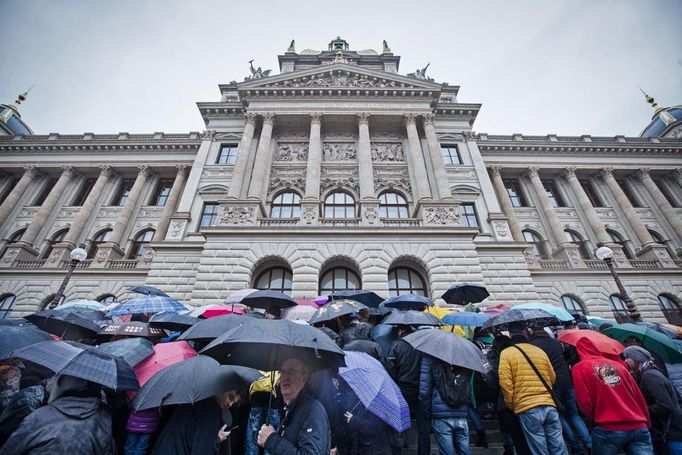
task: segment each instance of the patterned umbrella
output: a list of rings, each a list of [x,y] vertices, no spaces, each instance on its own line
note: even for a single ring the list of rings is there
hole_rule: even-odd
[[[347,299],[359,302],[368,307],[374,308],[378,308],[379,304],[384,301],[384,299],[372,291],[360,290],[347,290],[345,291],[341,291],[334,293],[329,296],[329,300]]]
[[[491,318],[482,326],[482,330],[486,330],[496,332],[507,330],[512,326],[516,326],[533,327],[537,328],[562,325],[558,318],[551,314],[543,310],[537,309],[512,309]]]
[[[129,291],[145,295],[160,296],[169,297],[166,293],[154,287],[145,285],[136,285],[128,288]]]
[[[464,311],[462,312],[454,312],[447,315],[442,318],[442,321],[446,324],[453,326],[457,325],[475,327],[480,327],[493,316],[483,313],[477,313]]]
[[[409,408],[397,385],[391,378],[379,361],[364,353],[349,351],[345,355],[346,368],[339,368],[339,375],[349,386],[367,409],[397,431],[403,431],[410,427],[410,417]]]
[[[98,348],[112,355],[120,357],[133,367],[154,353],[154,350],[152,342],[146,338],[138,337],[126,338],[111,342],[101,343]]]
[[[350,300],[340,300],[333,300],[329,303],[316,310],[309,320],[310,324],[314,324],[335,319],[345,315],[356,313],[362,309],[366,309],[366,306],[356,301]]]
[[[174,341],[176,342],[161,343],[154,345],[154,353],[140,363],[136,365],[134,371],[141,387],[157,372],[166,367],[186,359],[196,356],[197,354],[191,346],[185,341]]]
[[[477,303],[482,301],[490,295],[485,286],[477,284],[461,283],[451,286],[441,297],[448,303],[462,305],[466,305],[470,303]]]
[[[402,325],[425,326],[439,326],[443,323],[437,318],[431,314],[413,310],[409,310],[407,311],[401,311],[392,313],[383,320],[381,324],[390,325]]]
[[[19,325],[3,326],[0,330],[0,361],[7,358],[11,357],[14,351],[37,343],[53,340],[52,336],[48,333],[37,328],[29,324],[24,321],[24,325]]]
[[[24,317],[29,321],[46,332],[59,336],[66,339],[76,339],[86,337],[93,337],[100,329],[99,324],[78,312],[67,310],[62,311],[56,310],[44,310]]]
[[[394,296],[387,299],[381,304],[388,308],[392,308],[402,310],[415,310],[422,311],[426,308],[434,305],[431,299],[420,295],[412,294],[403,294],[405,295]]]
[[[116,307],[107,314],[113,316],[129,314],[142,313],[178,312],[188,310],[185,306],[176,300],[165,296],[154,296],[146,295],[146,296],[129,299]]]
[[[99,331],[99,335],[118,336],[141,337],[149,337],[151,338],[165,336],[166,334],[161,328],[153,327],[147,322],[132,321],[132,322],[113,323],[104,327],[104,328]]]
[[[286,308],[282,310],[282,318],[285,319],[295,321],[302,321],[309,322],[311,318],[317,311],[315,307],[306,305],[299,305],[295,307]]]
[[[540,309],[546,311],[551,314],[557,317],[561,322],[567,322],[574,321],[574,317],[566,310],[557,306],[545,303],[539,302],[531,302],[522,304],[514,305],[514,308],[519,309]]]

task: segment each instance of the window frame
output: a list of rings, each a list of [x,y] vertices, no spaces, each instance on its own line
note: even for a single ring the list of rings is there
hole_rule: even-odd
[[[471,202],[472,203],[460,203],[460,217],[466,222],[461,223],[468,227],[474,227],[480,229],[480,221],[477,212],[475,203]],[[476,225],[472,225],[471,221],[472,217]],[[471,213],[467,210],[470,209]]]
[[[280,219],[300,219],[301,213],[301,195],[294,191],[282,191],[273,198],[270,207],[270,217]],[[283,197],[292,195],[291,202],[286,202]],[[288,216],[282,216],[285,209]]]
[[[324,218],[331,219],[353,219],[357,217],[356,202],[354,197],[346,191],[335,191],[328,194],[325,198],[323,208]],[[343,195],[345,200],[341,203],[337,203],[335,200],[337,195]],[[336,216],[338,209],[343,209],[343,216]],[[331,203],[329,201],[331,197],[333,199]],[[349,199],[352,202],[348,202]]]
[[[253,283],[254,289],[263,290],[271,290],[278,291],[291,296],[293,291],[293,272],[289,267],[281,265],[275,265],[267,268],[258,274]],[[281,286],[277,287],[273,287],[273,272],[276,272],[281,270]],[[259,286],[260,282],[266,275],[268,273],[268,286]],[[289,286],[286,285],[288,281]]]
[[[525,228],[522,232],[525,241],[530,245],[536,259],[541,260],[545,260],[549,258],[549,253],[547,249],[546,242],[539,234],[534,231]],[[533,238],[530,242],[526,236],[526,233],[530,234]]]
[[[520,182],[516,179],[510,179],[508,180],[503,180],[504,187],[508,197],[509,197],[512,207],[528,207],[527,200],[521,188]],[[515,193],[512,196],[511,192]]]
[[[49,178],[34,199],[31,205],[37,207],[41,206],[45,201],[56,184],[58,180],[57,178]]]
[[[143,259],[145,250],[147,245],[152,241],[155,231],[154,229],[145,229],[137,234],[132,242],[131,247],[127,256],[128,259],[140,260]],[[149,237],[148,239],[145,237]]]
[[[7,319],[13,310],[12,310],[16,302],[16,295],[11,293],[6,293],[0,296],[0,319]]]
[[[388,283],[389,295],[390,297],[408,294],[414,294],[428,297],[428,288],[425,280],[421,273],[420,273],[414,268],[406,266],[397,266],[389,269],[388,274]],[[399,282],[398,272],[405,271],[407,272],[408,288],[401,288]],[[415,276],[421,286],[421,288],[413,286],[413,275]],[[416,292],[414,291],[422,291],[420,292]],[[392,284],[394,281],[395,285]]]
[[[76,207],[82,207],[85,202],[86,201],[96,182],[97,178],[86,178],[78,190],[70,205]]]
[[[616,182],[619,186],[624,194],[625,194],[626,198],[634,208],[643,208],[643,203],[641,199],[625,181],[617,178]]]
[[[109,241],[114,229],[110,228],[107,228],[96,232],[96,235],[91,239],[89,243],[88,254],[87,259],[93,259],[100,245]]]
[[[320,276],[318,283],[319,294],[322,295],[348,290],[355,290],[362,289],[362,283],[359,274],[351,268],[346,266],[339,266],[335,267],[331,267],[325,270]],[[336,271],[343,271],[345,275],[345,280],[346,286],[342,288],[336,288]],[[330,288],[323,288],[323,280],[331,273],[332,275],[332,281],[331,279],[332,287]],[[357,288],[349,289],[348,285],[349,281],[349,276],[353,276],[357,283]]]
[[[220,209],[220,205],[216,202],[204,202],[201,214],[199,218],[199,228],[205,227],[209,227],[214,226],[217,220]],[[216,211],[207,214],[207,207],[212,207]],[[209,220],[209,224],[203,223],[207,216]]]
[[[610,229],[605,229],[610,238],[612,243],[619,245],[623,251],[623,252],[627,259],[631,260],[636,258],[632,252],[626,240],[617,232]]]
[[[120,181],[110,205],[113,206],[122,207],[126,204],[135,181],[134,179],[123,179]]]
[[[40,257],[44,259],[48,259],[56,244],[63,241],[67,234],[70,229],[66,228],[65,229],[61,229],[54,234],[51,238],[47,240],[47,244],[44,250],[41,254]]]
[[[606,207],[602,199],[597,192],[596,189],[591,181],[583,179],[584,180],[579,180],[580,185],[588,198],[593,207],[597,208],[601,208]]]
[[[558,189],[558,187],[553,179],[542,179],[541,181],[546,194],[553,208],[557,208],[566,207],[566,203]]]
[[[564,229],[564,233],[566,234],[566,239],[572,244],[577,246],[581,255],[582,259],[587,260],[592,259],[592,255],[587,246],[587,242],[580,233],[572,229]]]
[[[457,145],[449,144],[441,144],[440,148],[441,150],[441,155],[445,166],[459,166],[463,165],[460,151]],[[453,160],[453,156],[457,161]],[[454,154],[452,153],[454,148]]]
[[[238,144],[221,144],[216,160],[215,164],[220,165],[235,165],[237,160],[238,152]]]
[[[585,307],[581,301],[575,297],[569,294],[560,295],[559,302],[566,311],[567,311],[573,315],[577,315],[586,316],[587,314]],[[566,300],[569,300],[571,304],[569,305],[566,304]]]
[[[150,199],[149,204],[150,206],[163,207],[166,205],[169,196],[173,185],[174,181],[173,179],[159,179],[156,184],[154,191]],[[163,203],[161,205],[161,199]]]
[[[380,218],[396,220],[397,219],[405,219],[409,218],[409,205],[406,198],[401,194],[394,191],[384,191],[379,196],[379,216]],[[388,196],[390,195],[395,196],[395,202],[389,201]],[[394,209],[397,216],[391,216],[391,210]]]
[[[621,323],[624,322],[630,322],[631,320],[629,316],[628,310],[623,299],[621,295],[616,293],[609,296],[609,306],[613,315],[617,322]],[[622,306],[622,309],[617,307]]]

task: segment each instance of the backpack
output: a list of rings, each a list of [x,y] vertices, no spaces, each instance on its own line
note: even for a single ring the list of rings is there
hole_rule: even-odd
[[[436,363],[441,372],[440,377],[440,381],[437,381],[437,390],[443,401],[448,405],[452,407],[459,407],[468,403],[470,396],[470,375],[468,370],[452,365],[446,364],[440,361]]]

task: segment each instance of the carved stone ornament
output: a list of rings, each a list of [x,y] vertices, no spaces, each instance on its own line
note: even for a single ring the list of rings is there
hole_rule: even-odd
[[[332,75],[326,74],[313,75],[306,77],[298,78],[281,81],[268,85],[268,87],[299,88],[395,88],[417,88],[407,84],[401,84],[395,81],[385,79],[381,79],[360,74],[338,74],[336,73]]]
[[[403,190],[407,193],[411,193],[411,184],[408,169],[403,167],[398,169],[392,168],[380,168],[374,167],[374,179],[377,190],[398,188]]]
[[[423,217],[425,224],[450,225],[459,224],[459,215],[457,211],[454,207],[429,207],[424,209]]]
[[[348,188],[353,189],[357,192],[359,185],[357,177],[350,176],[348,177],[335,177],[337,178],[330,177],[322,178],[320,182],[320,188],[324,191],[331,187],[344,188]]]
[[[143,257],[142,259],[143,263],[147,264],[147,265],[151,264],[152,261],[155,255],[155,250],[152,248],[148,247],[144,249]]]
[[[286,178],[276,177],[271,179],[270,184],[270,191],[273,191],[284,188],[294,188],[299,190],[303,192],[305,191],[305,185],[306,181],[305,178]]]
[[[371,155],[373,161],[388,162],[397,162],[395,161],[403,162],[405,159],[402,143],[371,143]]]
[[[536,265],[537,263],[537,259],[531,249],[524,249],[523,253],[524,255],[525,260],[528,265]]]
[[[273,158],[273,161],[307,161],[309,146],[307,143],[279,143]]]
[[[60,260],[62,256],[63,252],[63,250],[58,249],[54,249],[49,256],[46,262],[50,264],[57,264]]]
[[[354,143],[324,143],[323,148],[323,153],[324,161],[350,161],[356,159],[356,147]]]
[[[74,217],[81,209],[81,207],[62,207],[58,213],[58,217],[62,217],[69,218]]]
[[[149,206],[147,207],[143,207],[139,209],[138,216],[141,217],[159,217],[163,211],[163,207]]]
[[[475,139],[475,132],[471,131],[463,131],[462,134],[463,138],[467,141],[471,141]]]
[[[95,261],[99,263],[103,263],[107,258],[108,257],[109,249],[102,249],[100,248],[97,252],[95,257]]]
[[[37,212],[38,208],[39,207],[23,207],[20,211],[18,215],[18,217],[31,217]]]
[[[573,249],[568,249],[567,252],[567,256],[572,265],[581,265],[582,261],[578,253],[578,252]]]
[[[169,226],[168,233],[168,237],[172,239],[179,239],[181,236],[186,224],[185,220],[176,220],[171,221]]]
[[[112,206],[111,207],[101,208],[98,214],[102,217],[118,217],[119,214],[122,208],[123,207],[115,206],[116,207]]]
[[[217,223],[219,225],[244,224],[254,224],[256,220],[256,207],[245,207],[239,206],[237,207],[222,207],[219,213]]]
[[[366,207],[364,213],[365,218],[369,224],[374,224],[376,220],[377,216],[377,208],[375,207]]]
[[[662,264],[669,266],[673,265],[672,264],[672,262],[667,252],[663,250],[657,249],[655,250],[654,250],[656,255]]]
[[[442,103],[454,103],[456,102],[454,96],[450,96],[444,95],[439,98],[439,102]]]
[[[11,264],[17,256],[20,250],[15,248],[11,248],[6,251],[6,252],[2,260],[3,263],[7,264]]]
[[[314,207],[305,207],[302,212],[302,218],[305,224],[311,224],[315,220],[316,216],[317,209]]]
[[[216,130],[204,130],[206,131],[202,132],[201,137],[202,140],[210,140],[210,141],[214,140],[216,134]]]
[[[506,223],[502,222],[494,222],[493,225],[496,232],[499,237],[508,237],[509,232],[508,232],[507,228]]]

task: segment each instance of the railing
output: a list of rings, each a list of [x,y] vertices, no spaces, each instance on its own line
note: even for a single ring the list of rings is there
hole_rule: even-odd
[[[87,259],[80,262],[76,265],[76,269],[89,268],[92,262],[92,259]],[[67,268],[71,265],[71,261],[61,261],[59,266],[61,267],[59,268]]]
[[[299,224],[299,218],[264,218],[260,220],[260,226],[294,226]]]
[[[359,218],[320,218],[319,221],[321,225],[328,226],[359,226],[361,219]]]
[[[407,226],[421,226],[421,220],[417,218],[405,218],[399,219],[385,218],[381,218],[381,222],[382,222],[384,226],[388,227]]]
[[[606,264],[603,260],[585,260],[585,265],[586,263],[587,268],[592,269],[600,270],[604,269],[604,270],[608,269],[607,265]]]
[[[109,260],[107,263],[107,267],[113,269],[134,269],[138,267],[139,261],[134,259],[130,260]]]
[[[539,260],[538,263],[542,269],[553,270],[564,270],[569,269],[570,266],[568,261],[558,260]]]
[[[669,323],[677,325],[682,325],[682,309],[678,308],[662,308],[661,310]]]
[[[29,269],[35,269],[40,268],[44,265],[46,261],[44,260],[17,260],[15,263],[16,268]]]
[[[661,267],[660,263],[657,261],[635,260],[631,260],[629,261],[633,268],[642,269],[657,269]]]

